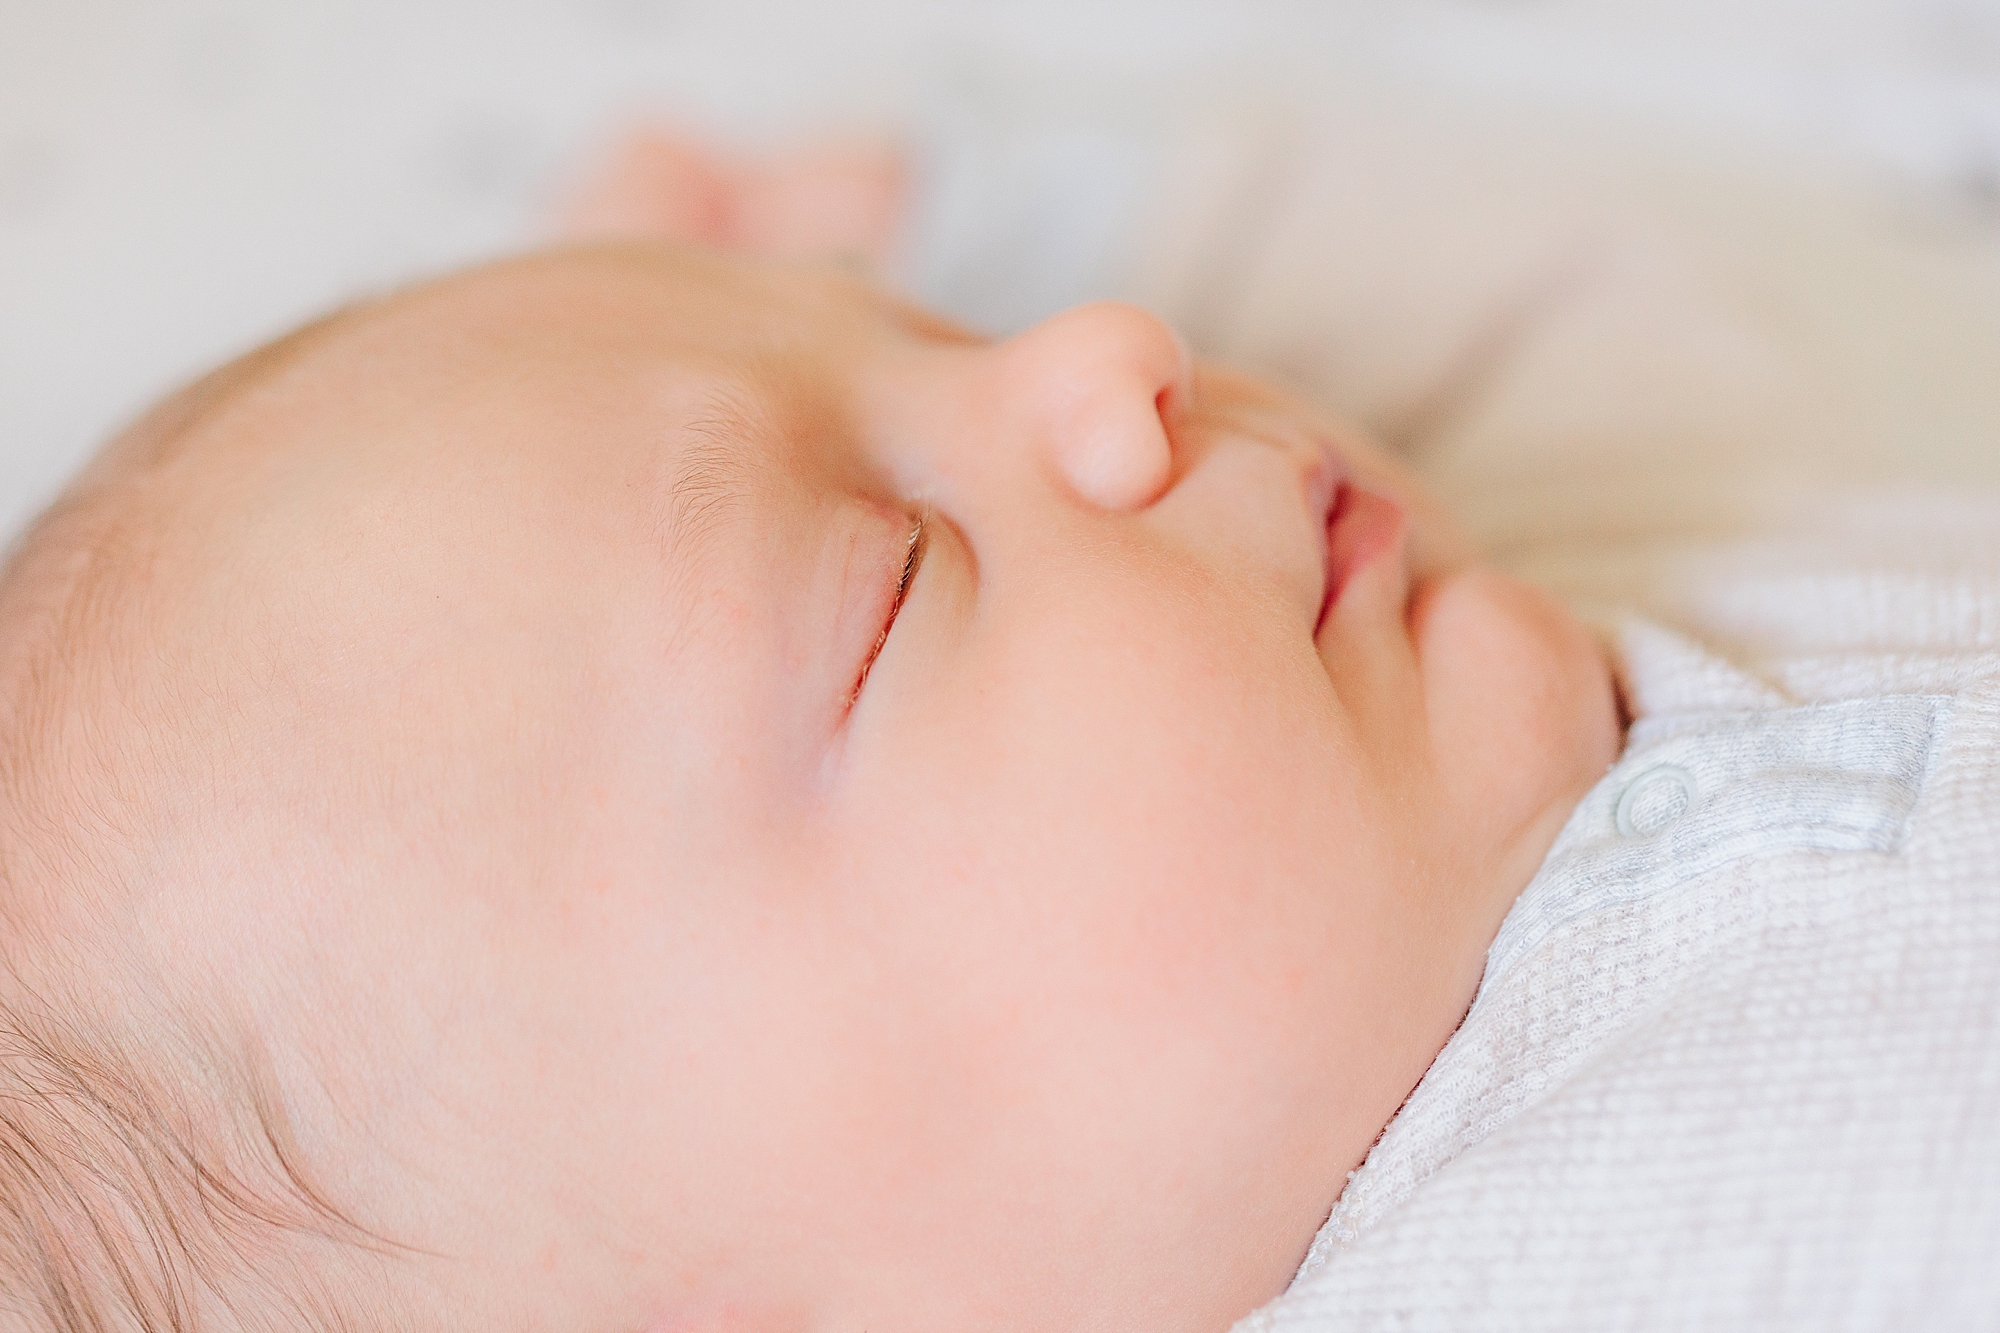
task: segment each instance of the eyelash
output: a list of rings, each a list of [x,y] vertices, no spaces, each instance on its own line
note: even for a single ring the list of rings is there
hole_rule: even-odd
[[[906,600],[909,590],[927,549],[928,512],[920,512],[916,517],[907,540],[904,558],[888,615],[861,667],[847,700],[849,708],[858,700],[870,672],[886,643]]]

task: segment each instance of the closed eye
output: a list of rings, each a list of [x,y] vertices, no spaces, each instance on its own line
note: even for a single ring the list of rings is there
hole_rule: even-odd
[[[905,545],[905,549],[893,596],[885,621],[864,660],[848,696],[847,703],[850,709],[858,699],[872,668],[886,644],[927,550],[928,513],[920,511],[914,520]]]

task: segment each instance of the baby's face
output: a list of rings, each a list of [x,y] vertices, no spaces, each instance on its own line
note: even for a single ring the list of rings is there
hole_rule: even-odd
[[[741,1326],[1217,1329],[1282,1288],[1345,1178],[1463,1014],[1493,930],[1575,799],[1609,761],[1615,726],[1602,664],[1572,620],[1538,595],[1460,560],[1439,519],[1394,466],[1279,393],[1189,364],[1170,331],[1131,309],[1085,307],[1002,343],[979,341],[839,278],[631,250],[548,258],[453,281],[348,322],[201,428],[189,449],[218,465],[184,481],[188,555],[206,592],[186,614],[188,646],[250,638],[206,799],[240,788],[274,834],[249,851],[187,836],[203,897],[173,916],[189,974],[221,974],[290,1062],[289,1091],[332,1189],[387,1235],[452,1257],[435,1280],[473,1300],[535,1302],[552,1327]]]

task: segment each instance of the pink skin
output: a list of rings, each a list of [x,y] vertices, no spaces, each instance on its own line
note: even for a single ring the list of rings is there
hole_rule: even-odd
[[[538,258],[443,282],[345,320],[198,426],[146,492],[172,516],[148,560],[168,626],[125,709],[159,714],[146,750],[204,778],[161,787],[159,863],[186,873],[151,904],[152,969],[267,1035],[316,1172],[373,1229],[417,1247],[404,1299],[457,1327],[903,1330],[1220,1329],[1281,1289],[1351,1170],[1461,1018],[1498,921],[1617,742],[1605,665],[1560,606],[1474,563],[1407,473],[1290,397],[1190,359],[1169,329],[1131,307],[1092,305],[989,344],[838,275],[631,246]],[[147,697],[185,653],[203,687]],[[916,516],[928,514],[921,566],[897,603]]]

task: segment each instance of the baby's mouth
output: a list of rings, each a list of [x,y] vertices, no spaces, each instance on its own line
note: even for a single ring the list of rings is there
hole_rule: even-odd
[[[1344,592],[1364,570],[1382,558],[1402,560],[1407,527],[1405,509],[1397,502],[1344,478],[1337,484],[1326,510],[1324,533],[1325,566],[1323,595],[1314,632],[1315,642],[1331,617]],[[1404,601],[1408,596],[1407,575],[1404,580]]]

